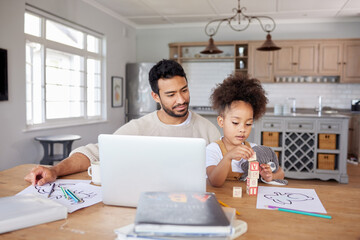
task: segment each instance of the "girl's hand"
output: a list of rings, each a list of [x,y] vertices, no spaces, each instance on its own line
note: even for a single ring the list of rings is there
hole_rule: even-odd
[[[240,145],[235,147],[227,153],[224,157],[227,156],[225,157],[231,160],[233,159],[236,160],[247,159],[251,157],[254,153],[253,149],[245,145]]]
[[[271,169],[269,165],[267,164],[261,164],[260,167],[260,172],[259,172],[262,178],[267,182],[269,182],[273,180],[273,174]]]

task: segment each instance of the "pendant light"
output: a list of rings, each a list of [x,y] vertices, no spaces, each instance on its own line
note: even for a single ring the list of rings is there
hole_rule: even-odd
[[[217,32],[220,26],[223,22],[227,22],[230,28],[235,31],[242,31],[246,30],[254,19],[258,21],[261,27],[267,34],[266,40],[263,45],[256,50],[263,51],[274,51],[282,49],[275,45],[271,38],[270,32],[274,31],[276,24],[273,18],[266,16],[250,16],[243,13],[246,9],[245,7],[240,7],[240,0],[238,0],[238,7],[233,9],[234,15],[228,18],[219,19],[211,20],[205,27],[205,34],[210,37],[209,43],[203,51],[200,52],[203,54],[215,54],[222,53],[222,51],[218,49],[214,43],[213,37]]]

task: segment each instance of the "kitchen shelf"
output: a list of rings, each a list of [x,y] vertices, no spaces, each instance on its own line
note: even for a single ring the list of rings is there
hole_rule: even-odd
[[[173,43],[169,44],[169,55],[170,59],[178,61],[179,63],[192,62],[234,62],[234,71],[243,73],[248,75],[248,45],[246,41],[240,44],[236,44],[233,42],[216,42],[216,46],[224,52],[220,54],[208,55],[199,53],[207,46],[207,42],[193,42],[191,43]]]
[[[191,58],[186,58],[182,57],[184,58],[180,58],[178,59],[182,62],[214,62],[218,61],[225,62],[230,62],[234,61],[234,58],[232,57],[203,57],[195,58],[197,57]]]

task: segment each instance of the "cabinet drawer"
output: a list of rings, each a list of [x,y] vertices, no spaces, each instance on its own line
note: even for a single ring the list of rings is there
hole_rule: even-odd
[[[337,135],[335,134],[319,134],[319,149],[336,149],[337,141]]]
[[[270,120],[266,120],[262,121],[262,129],[265,130],[281,130],[282,128],[282,121]]]
[[[333,123],[327,122],[329,123],[323,122],[325,123],[320,122],[319,125],[320,125],[319,128],[320,131],[333,132],[337,132],[341,130],[341,126],[340,123]]]
[[[318,169],[333,170],[335,169],[335,154],[318,154]]]
[[[297,130],[295,131],[302,130],[314,130],[314,124],[313,122],[305,121],[292,121],[287,123],[287,129],[290,130]]]
[[[279,147],[279,132],[263,132],[262,135],[262,145],[264,145],[270,147]]]

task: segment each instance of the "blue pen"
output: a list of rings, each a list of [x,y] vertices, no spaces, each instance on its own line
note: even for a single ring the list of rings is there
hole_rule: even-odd
[[[52,185],[47,197],[48,199],[53,191],[54,191],[55,183],[52,184],[54,185]]]
[[[79,201],[76,197],[71,194],[70,190],[67,189],[65,190],[69,197],[70,196],[77,204]]]

